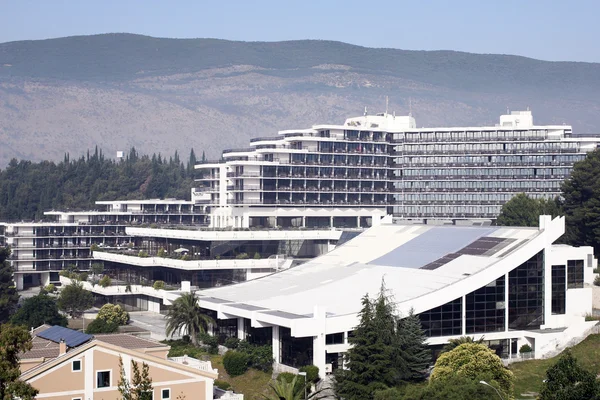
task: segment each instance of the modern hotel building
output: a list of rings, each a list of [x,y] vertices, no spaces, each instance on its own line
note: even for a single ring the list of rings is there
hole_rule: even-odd
[[[367,227],[386,215],[418,220],[493,220],[499,213],[502,205],[517,193],[526,193],[533,197],[551,198],[560,195],[560,183],[569,176],[574,163],[583,159],[586,153],[597,148],[600,137],[574,136],[570,125],[534,125],[531,111],[519,111],[501,116],[497,126],[429,128],[417,128],[414,117],[387,114],[369,115],[347,119],[343,125],[316,125],[309,129],[280,131],[278,136],[252,139],[249,148],[225,150],[221,161],[196,165],[205,173],[200,186],[193,191],[193,201],[210,206],[210,227],[290,226],[313,227]]]

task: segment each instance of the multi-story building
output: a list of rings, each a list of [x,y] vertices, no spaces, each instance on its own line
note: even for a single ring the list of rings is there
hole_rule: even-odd
[[[179,225],[205,226],[206,214],[205,207],[189,201],[168,199],[157,200],[100,201],[96,203],[102,209],[91,211],[50,211],[43,213],[55,221],[38,221],[9,223],[5,222],[0,223],[0,245],[11,247],[10,261],[15,271],[15,282],[19,290],[31,286],[37,286],[59,281],[58,272],[71,266],[81,270],[87,270],[93,261],[91,248],[94,244],[99,248],[123,248],[132,241],[125,228],[129,226]]]
[[[201,186],[193,190],[193,199],[210,206],[210,227],[290,226],[313,227],[367,227],[386,214],[412,219],[493,219],[499,214],[502,205],[514,195],[523,192],[535,197],[554,197],[560,194],[560,184],[569,175],[574,163],[584,158],[586,153],[597,147],[600,137],[574,137],[570,125],[544,126],[534,125],[531,111],[521,111],[501,116],[498,126],[438,128],[417,128],[414,117],[383,114],[350,118],[342,125],[316,125],[309,129],[279,131],[279,136],[252,139],[249,148],[224,150],[222,161],[197,165],[204,173]]]

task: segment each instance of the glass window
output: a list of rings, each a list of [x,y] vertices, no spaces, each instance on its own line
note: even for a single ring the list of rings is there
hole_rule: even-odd
[[[458,335],[462,335],[462,298],[458,298],[441,306],[419,314],[419,316],[423,329],[427,337]]]
[[[162,389],[161,392],[161,399],[165,400],[169,400],[170,398],[170,389]]]
[[[341,332],[339,333],[331,334],[327,334],[326,337],[326,343],[327,345],[334,344],[343,344],[344,342],[344,334],[345,333]]]
[[[566,286],[565,265],[552,265],[552,286],[551,290],[552,294],[552,314],[565,314],[566,304]]]
[[[97,374],[97,388],[101,388],[110,387],[110,372],[112,371],[98,371]]]
[[[77,372],[77,371],[81,371],[81,360],[74,360],[72,363],[72,371]]]
[[[466,295],[466,334],[504,331],[505,327],[505,277],[503,276],[483,287]]]
[[[584,260],[569,260],[567,264],[568,268],[567,269],[567,280],[569,289],[574,288],[583,288],[584,276]]]
[[[543,251],[541,251],[526,262],[509,272],[509,329],[527,330],[528,329],[537,329],[544,324],[544,269],[543,262],[544,258]]]

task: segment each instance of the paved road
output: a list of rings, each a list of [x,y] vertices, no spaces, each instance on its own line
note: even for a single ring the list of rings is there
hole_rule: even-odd
[[[132,325],[139,327],[146,330],[150,331],[153,339],[158,340],[165,340],[165,329],[166,321],[163,315],[158,314],[153,312],[146,312],[142,311],[140,312],[130,312],[130,320]]]

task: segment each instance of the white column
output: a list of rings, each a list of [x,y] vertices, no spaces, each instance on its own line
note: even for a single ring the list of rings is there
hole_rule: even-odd
[[[319,375],[324,378],[325,374],[326,356],[325,341],[325,333],[321,333],[317,336],[313,337],[313,364],[319,368]]]
[[[462,300],[461,301],[462,305],[461,316],[462,321],[461,322],[462,328],[461,335],[464,336],[466,335],[466,296],[462,296]]]
[[[84,391],[84,395],[86,400],[93,400],[94,396],[94,388],[96,375],[96,371],[94,369],[94,348],[91,348],[84,353]],[[115,378],[117,383],[119,378],[113,377],[113,383]]]
[[[361,217],[359,216],[355,217],[357,218],[357,228],[360,228],[360,221]]]
[[[280,343],[279,326],[273,326],[272,329],[272,348],[274,363],[278,363],[277,364],[281,363],[280,352]]]
[[[240,317],[238,318],[237,319],[237,338],[241,340],[245,340],[246,336],[245,335],[244,318]]]
[[[50,283],[50,273],[48,272],[42,272],[40,275],[40,279],[41,285],[45,287],[46,286]]]
[[[505,276],[505,331],[508,332],[509,328],[509,273],[506,273]]]
[[[14,276],[15,284],[18,291],[23,290],[23,274],[15,274]]]

